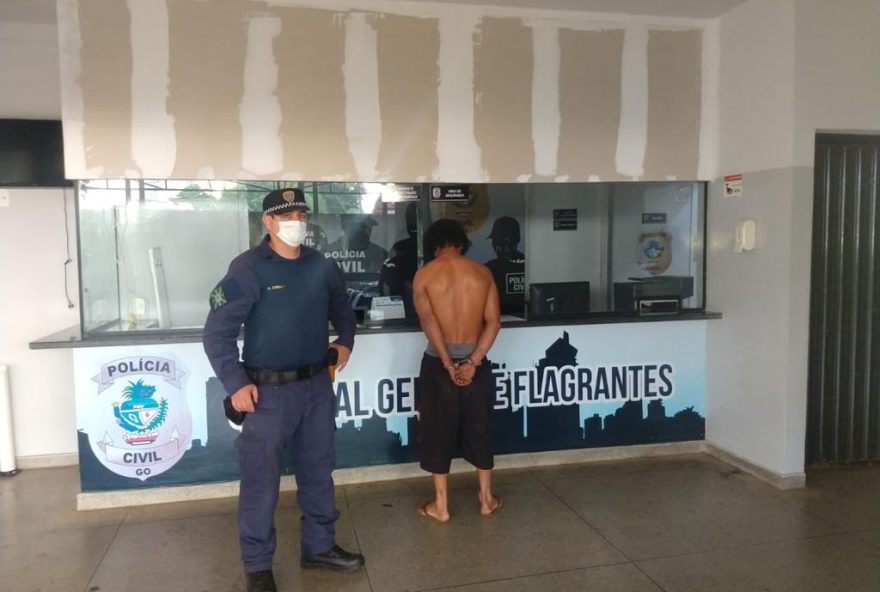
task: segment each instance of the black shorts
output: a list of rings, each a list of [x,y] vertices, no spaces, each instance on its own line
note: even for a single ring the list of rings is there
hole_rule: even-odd
[[[419,413],[418,432],[420,466],[425,470],[437,474],[445,474],[449,472],[451,460],[459,448],[464,459],[479,469],[492,469],[494,465],[493,450],[492,415],[495,396],[494,382],[490,363],[486,359],[477,369],[473,380],[468,386],[460,387],[453,383],[439,358],[425,354],[421,364],[419,393],[416,406]]]

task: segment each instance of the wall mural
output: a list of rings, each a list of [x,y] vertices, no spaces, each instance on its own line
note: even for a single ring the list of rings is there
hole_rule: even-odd
[[[676,321],[663,323],[557,327],[530,327],[503,329],[489,355],[495,382],[494,429],[496,454],[502,454],[701,440],[705,433],[705,322]],[[200,344],[74,349],[74,362],[81,481],[83,492],[234,480],[238,480],[237,432],[224,416],[221,402],[227,393],[212,372]],[[358,336],[350,363],[334,382],[337,400],[337,467],[343,468],[417,461],[417,418],[414,411],[419,392],[418,367],[426,341],[420,333],[389,333]],[[285,463],[285,474],[293,473],[290,460]]]

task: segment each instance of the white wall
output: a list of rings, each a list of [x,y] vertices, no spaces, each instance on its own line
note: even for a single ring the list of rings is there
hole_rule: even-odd
[[[11,191],[10,207],[0,208],[0,355],[0,362],[10,366],[16,450],[18,456],[71,453],[77,451],[73,391],[72,358],[70,350],[32,351],[28,346],[29,342],[78,324],[78,308],[68,309],[64,291],[64,262],[67,257],[65,242],[64,191],[57,189],[24,189]],[[73,263],[67,267],[68,290],[75,304],[78,300],[72,194],[67,199]]]
[[[707,307],[723,312],[724,318],[707,325],[707,439],[732,453],[779,474],[797,474],[803,471],[803,440],[789,439],[785,429],[790,418],[787,402],[791,378],[800,371],[800,363],[789,346],[791,297],[795,296],[789,275],[792,245],[794,85],[795,43],[795,0],[752,0],[720,18],[719,175],[745,173],[742,198],[724,198],[720,182],[711,186],[708,207]],[[733,233],[737,221],[750,217],[758,221],[757,247],[753,253],[733,254]],[[792,412],[804,417],[806,405]]]
[[[736,201],[723,197],[718,183],[714,184],[709,204],[708,306],[723,312],[725,319],[708,325],[707,438],[741,457],[783,475],[803,471],[806,428],[814,138],[816,131],[850,131],[867,133],[880,131],[880,3],[870,0],[831,2],[824,0],[753,0],[721,17],[719,174],[745,173],[744,196]],[[753,218],[758,222],[758,245],[754,253],[737,255],[732,252],[733,229],[738,219]]]
[[[16,451],[18,456],[75,453],[76,441],[73,391],[72,358],[70,350],[30,351],[28,342],[78,324],[78,308],[68,309],[64,291],[64,262],[67,256],[64,216],[64,192],[59,189],[17,189],[11,191],[10,206],[0,209],[0,344],[0,363],[9,364],[12,387]],[[51,26],[0,23],[0,118],[60,119],[60,100],[56,30]],[[74,260],[68,268],[69,293],[78,307],[78,294],[72,200],[71,194],[68,206],[71,233],[70,246]]]
[[[809,309],[811,249],[815,135],[816,131],[849,131],[857,133],[880,133],[880,3],[875,0],[848,0],[844,2],[830,2],[826,0],[797,0],[795,49],[796,57],[793,194],[790,216],[792,230],[789,266],[789,381],[785,404],[785,466],[802,465],[806,426],[809,330]]]
[[[880,20],[880,3],[875,0],[851,0],[832,2],[825,0],[798,0],[796,18],[796,49],[797,55],[794,153],[797,166],[813,167],[814,135],[816,131],[858,131],[880,133]]]
[[[745,178],[743,197],[735,200],[725,198],[720,184],[714,183],[709,196],[707,298],[709,309],[723,311],[724,319],[707,324],[707,439],[733,453],[778,474],[801,473],[803,466],[803,440],[800,444],[801,462],[786,463],[786,397],[790,376],[788,343],[789,319],[789,286],[788,273],[791,231],[789,219],[792,200],[792,172],[790,168],[748,173]],[[737,220],[752,218],[758,222],[757,246],[753,253],[738,254],[733,253],[733,229]]]
[[[720,17],[721,53],[719,107],[719,174],[771,169],[790,166],[792,162],[792,147],[794,91],[794,14],[795,0],[751,1]]]

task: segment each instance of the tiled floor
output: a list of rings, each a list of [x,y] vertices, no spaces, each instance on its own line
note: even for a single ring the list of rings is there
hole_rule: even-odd
[[[495,488],[506,504],[496,516],[479,516],[473,475],[450,477],[452,522],[442,526],[415,514],[416,505],[431,495],[429,478],[337,488],[337,503],[343,515],[337,525],[338,541],[346,548],[362,550],[367,559],[367,570],[351,575],[299,570],[298,519],[294,494],[284,493],[278,510],[279,544],[274,567],[280,590],[404,592],[454,590],[461,592],[589,591],[602,592],[759,592],[877,592],[880,588],[880,467],[822,471],[808,475],[808,488],[782,493],[706,455],[497,472]],[[235,524],[235,500],[195,502],[119,510],[76,512],[74,499],[79,486],[75,468],[32,470],[0,482],[0,589],[4,592],[232,592],[244,589]]]

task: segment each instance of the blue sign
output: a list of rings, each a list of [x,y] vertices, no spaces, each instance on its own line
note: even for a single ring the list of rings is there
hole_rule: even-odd
[[[494,433],[496,454],[517,453],[700,440],[705,437],[705,321],[672,321],[625,324],[505,328],[488,355],[495,380]],[[224,418],[222,401],[226,394],[219,380],[213,377],[199,343],[171,346],[147,346],[136,348],[88,348],[74,351],[80,436],[80,470],[83,491],[107,490],[234,480],[239,478],[235,440],[239,432]],[[337,399],[337,464],[339,468],[412,462],[418,459],[416,406],[419,393],[418,369],[426,341],[419,332],[360,335],[350,362],[334,383]],[[132,388],[129,407],[117,409],[94,388],[109,360],[162,358],[169,347],[178,366],[188,368],[187,397],[192,414],[192,442],[174,464],[156,475],[128,475],[113,470],[90,443],[110,432],[100,421],[127,433],[142,434],[161,417],[161,398],[147,380],[135,392],[128,379],[123,388]],[[144,366],[133,368],[125,376],[152,371]],[[291,475],[293,466],[288,459],[283,470]],[[146,457],[135,459],[147,466],[152,459]]]

